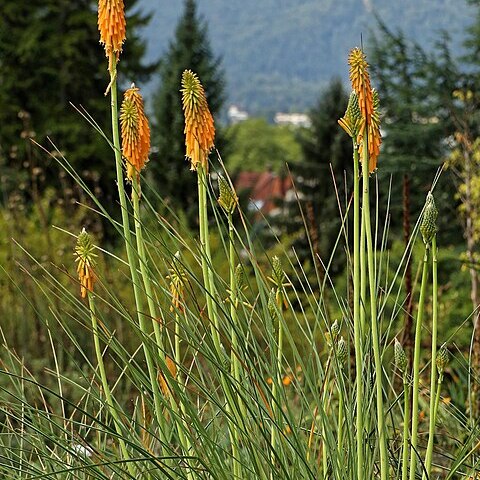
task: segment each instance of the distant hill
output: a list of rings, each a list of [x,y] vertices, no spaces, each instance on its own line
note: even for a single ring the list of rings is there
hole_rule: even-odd
[[[432,46],[440,30],[447,30],[453,39],[455,46],[459,48],[464,30],[472,21],[475,10],[463,0],[243,0],[198,0],[199,11],[208,23],[210,38],[214,51],[223,57],[223,65],[227,74],[229,102],[238,104],[253,113],[266,113],[282,110],[303,110],[312,105],[322,86],[333,76],[347,77],[346,59],[350,48],[359,45],[361,34],[367,47],[369,35],[376,25],[374,14],[379,15],[393,30],[402,29],[409,37],[428,48]],[[148,55],[150,59],[158,59],[165,50],[172,35],[183,5],[183,0],[140,0],[142,10],[154,13],[150,26],[145,29],[144,34],[148,42]]]

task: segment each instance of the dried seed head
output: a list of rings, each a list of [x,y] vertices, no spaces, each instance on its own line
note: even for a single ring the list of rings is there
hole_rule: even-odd
[[[122,152],[127,164],[127,176],[131,181],[135,173],[137,176],[147,162],[150,149],[150,132],[149,123],[144,111],[143,99],[138,88],[132,85],[132,87],[125,91],[123,100],[120,111],[120,119],[122,138]]]
[[[77,262],[77,272],[81,287],[81,294],[82,298],[86,297],[88,291],[93,292],[93,288],[96,278],[94,270],[96,263],[95,259],[97,256],[94,252],[95,248],[92,242],[91,237],[84,228],[78,236],[74,254],[76,258],[74,262]]]
[[[444,344],[437,353],[436,360],[436,364],[439,375],[443,375],[444,371],[447,366],[449,362],[449,353],[447,348],[445,344]]]
[[[215,130],[213,118],[209,109],[204,89],[199,80],[196,74],[189,70],[183,72],[181,84],[182,99],[185,121],[185,127],[184,131],[185,135],[186,157],[190,159],[191,163],[191,169],[196,170],[199,162],[205,170],[208,170],[208,155],[214,145]]]
[[[115,53],[117,61],[121,52],[123,43],[126,37],[126,26],[124,2],[123,0],[99,0],[98,7],[98,27],[100,34],[100,42],[105,48],[106,56],[109,57],[111,53]]]
[[[231,215],[234,212],[238,202],[238,198],[228,181],[220,174],[218,178],[219,194],[218,203],[226,213]]]
[[[407,359],[405,352],[401,344],[398,340],[399,339],[395,338],[394,347],[394,358],[395,364],[399,370],[403,373],[406,371],[408,362]]]
[[[337,347],[337,357],[340,363],[344,363],[346,360],[348,356],[348,350],[347,345],[345,340],[342,336],[338,342]]]
[[[429,246],[433,238],[437,231],[436,221],[438,216],[438,211],[435,204],[434,197],[430,191],[427,195],[422,221],[420,226],[420,230],[425,244]]]

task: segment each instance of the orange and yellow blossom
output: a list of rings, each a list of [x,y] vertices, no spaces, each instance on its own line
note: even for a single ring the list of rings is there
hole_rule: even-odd
[[[185,127],[184,131],[185,135],[186,157],[190,159],[191,163],[191,169],[196,170],[199,163],[208,172],[208,155],[214,146],[215,130],[213,117],[209,109],[204,89],[199,80],[196,74],[189,70],[184,70],[182,77],[182,100],[185,119]]]
[[[143,168],[148,160],[150,148],[150,130],[149,123],[144,111],[143,99],[137,87],[132,84],[132,87],[125,91],[120,111],[120,120],[122,139],[122,153],[126,160],[127,166],[127,176],[130,181],[136,173],[137,177],[139,173]]]

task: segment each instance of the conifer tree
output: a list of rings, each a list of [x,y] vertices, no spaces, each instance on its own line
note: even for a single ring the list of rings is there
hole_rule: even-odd
[[[196,178],[186,167],[183,127],[184,122],[181,103],[180,82],[183,70],[189,69],[196,73],[203,84],[211,111],[216,120],[224,100],[224,91],[223,73],[220,67],[220,59],[214,56],[208,39],[206,23],[200,17],[194,0],[185,0],[183,13],[177,25],[174,37],[165,56],[161,61],[160,70],[161,83],[154,101],[154,112],[153,143],[158,151],[151,166],[151,170],[160,195],[182,209],[188,215],[195,204]],[[221,131],[219,135],[217,126],[216,147],[224,154],[222,148]]]
[[[99,43],[97,27],[97,0],[34,0],[27,2],[3,0],[0,21],[0,162],[8,184],[3,184],[4,193],[16,187],[22,178],[27,186],[32,179],[31,175],[40,172],[45,179],[42,187],[51,186],[58,187],[59,169],[46,153],[32,147],[30,137],[53,152],[47,137],[51,139],[77,171],[88,179],[95,180],[97,195],[105,195],[115,190],[112,153],[109,146],[69,103],[84,108],[107,133],[109,128],[109,106],[104,97],[104,92],[108,83],[105,54]],[[145,25],[150,18],[136,14],[129,16],[127,11],[128,37],[119,69],[121,81],[145,81],[154,69],[153,65],[147,66],[141,61],[146,47],[136,34],[136,27]],[[137,0],[128,2],[130,13]]]
[[[434,74],[434,62],[419,45],[408,41],[402,32],[394,33],[383,23],[379,22],[379,35],[373,37],[371,59],[373,75],[381,98],[381,111],[384,118],[385,136],[382,151],[382,167],[379,171],[379,176],[387,180],[393,175],[391,197],[403,200],[390,202],[391,228],[398,236],[401,232],[406,246],[410,240],[412,214],[417,215],[422,208],[425,196],[430,188],[437,169],[441,166],[445,154],[443,141],[449,130],[449,123],[442,105],[442,97],[449,88],[446,78],[442,81],[439,75]],[[412,291],[412,267],[409,259],[406,266],[405,279],[406,309],[403,343],[411,357],[413,344],[412,319],[413,298]],[[443,177],[438,197],[441,204],[448,182]],[[446,231],[444,224],[441,228],[443,235]]]

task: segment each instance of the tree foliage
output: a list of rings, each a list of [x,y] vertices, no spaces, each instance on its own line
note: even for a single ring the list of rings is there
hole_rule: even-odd
[[[442,38],[432,53],[428,53],[419,45],[408,40],[402,32],[393,32],[384,24],[379,22],[379,34],[372,37],[371,54],[369,58],[372,68],[375,86],[379,92],[384,138],[378,172],[381,178],[393,177],[391,198],[402,198],[402,178],[408,178],[410,192],[409,199],[404,198],[403,209],[407,200],[411,204],[410,211],[416,214],[422,209],[426,194],[431,187],[436,173],[444,161],[447,151],[445,139],[453,130],[445,104],[445,97],[450,96],[453,89],[454,76],[452,70],[452,63],[448,61],[448,38]],[[445,208],[450,208],[453,204],[446,202],[446,195],[452,195],[451,178],[447,175],[442,175],[436,197],[441,206],[445,201]],[[402,203],[396,201],[391,205],[392,221],[392,228],[398,232],[402,224]],[[442,237],[448,229],[448,222],[444,222],[442,217]]]
[[[86,110],[107,133],[110,129],[109,104],[103,94],[109,81],[104,51],[98,43],[96,0],[34,0],[27,2],[3,0],[0,21],[0,132],[0,163],[5,172],[3,187],[8,192],[19,183],[26,186],[42,177],[44,186],[60,187],[57,176],[50,167],[54,162],[43,152],[32,150],[31,138],[51,151],[55,150],[46,137],[56,145],[78,172],[96,185],[98,195],[106,195],[114,190],[112,155],[108,145],[69,103]],[[145,25],[149,18],[130,13],[137,0],[133,0],[127,3],[130,8],[127,12],[128,37],[120,63],[120,80],[145,80],[153,71],[153,65],[143,65],[142,59],[145,49],[137,34],[137,27]]]
[[[337,120],[343,116],[348,102],[348,96],[340,79],[334,79],[322,93],[315,106],[310,112],[311,127],[302,131],[299,137],[302,154],[302,161],[290,166],[298,197],[290,200],[289,205],[285,205],[285,212],[280,223],[284,231],[295,236],[294,245],[302,260],[310,256],[310,246],[305,234],[304,220],[300,214],[299,205],[302,209],[314,252],[324,260],[328,260],[340,228],[342,219],[338,209],[338,200],[343,204],[347,194],[345,190],[345,173],[351,178],[352,160],[352,142],[339,126]]]
[[[195,0],[185,0],[184,11],[177,25],[174,38],[171,42],[168,51],[160,64],[160,86],[154,100],[155,122],[153,133],[154,146],[157,148],[156,159],[149,168],[153,173],[161,196],[168,199],[176,206],[188,213],[194,207],[196,177],[189,169],[185,157],[184,134],[184,122],[180,91],[180,81],[183,70],[189,69],[196,73],[204,86],[210,110],[214,116],[219,113],[224,99],[222,73],[220,66],[220,59],[214,56],[208,39],[206,23],[198,16]],[[217,123],[216,147],[221,148],[222,144]]]
[[[228,167],[231,172],[246,171],[261,171],[267,169],[271,169],[277,172],[284,170],[286,164],[292,165],[299,162],[301,158],[301,150],[294,130],[290,126],[269,124],[264,118],[252,118],[230,126],[226,133],[226,138],[229,144]]]

